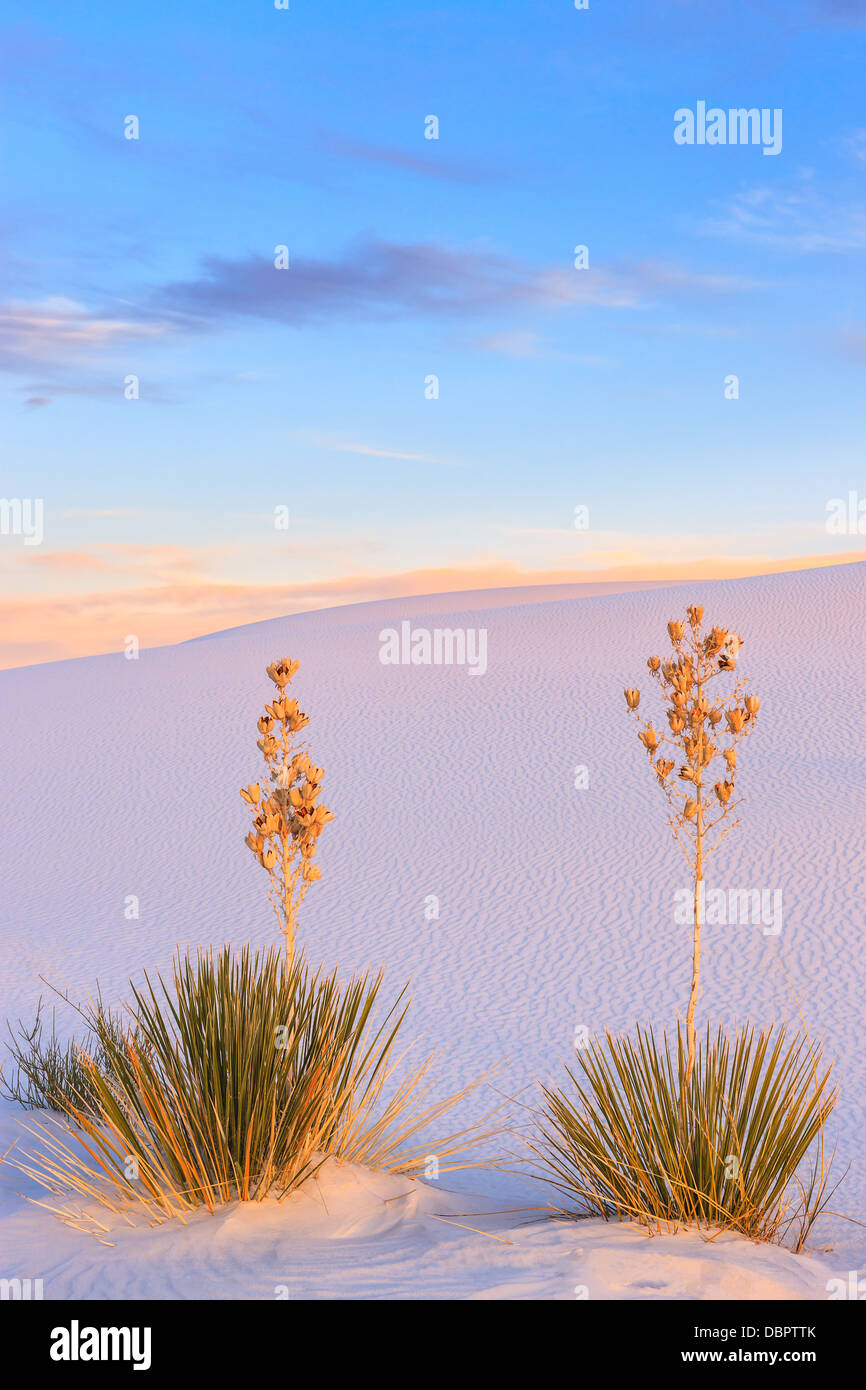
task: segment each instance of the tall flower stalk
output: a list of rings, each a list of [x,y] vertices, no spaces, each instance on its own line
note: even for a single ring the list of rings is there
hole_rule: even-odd
[[[666,661],[654,655],[646,663],[663,696],[668,730],[662,733],[639,714],[640,692],[635,687],[624,690],[626,701],[640,727],[639,736],[668,803],[670,827],[692,870],[694,889],[693,953],[691,988],[686,1017],[687,1057],[680,1104],[685,1105],[695,1063],[696,1048],[695,1013],[700,987],[701,943],[704,868],[707,858],[739,821],[729,819],[743,798],[735,799],[738,744],[754,730],[761,701],[747,692],[742,677],[725,694],[717,693],[716,681],[735,671],[742,638],[720,627],[703,628],[703,607],[691,605],[685,621],[670,620],[667,627],[673,653]]]
[[[297,916],[309,885],[321,878],[321,870],[312,862],[324,824],[333,819],[332,811],[318,802],[324,770],[311,762],[307,745],[295,745],[292,740],[309,722],[309,717],[299,709],[298,702],[285,693],[301,663],[284,658],[267,666],[267,673],[277,690],[258,722],[259,737],[257,745],[264,757],[266,776],[242,789],[240,794],[253,810],[253,824],[245,842],[269,876],[269,897],[285,940],[286,968],[293,969]]]

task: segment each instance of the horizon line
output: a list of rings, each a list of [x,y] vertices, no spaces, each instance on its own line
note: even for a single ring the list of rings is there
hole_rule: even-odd
[[[658,588],[742,580],[866,562],[866,550],[841,556],[815,555],[769,560],[719,558],[650,566],[616,566],[597,571],[520,571],[509,564],[470,568],[447,567],[331,581],[307,587],[325,600],[329,590],[347,596],[334,602],[299,602],[292,608],[287,588],[304,586],[233,584],[222,581],[121,591],[114,595],[29,596],[22,600],[0,600],[4,632],[14,629],[16,616],[27,635],[5,640],[0,648],[0,671],[19,670],[65,661],[112,655],[122,651],[137,618],[139,629],[153,634],[138,642],[138,649],[151,651],[203,640],[262,623],[335,612],[340,609],[471,596],[479,607],[510,606],[494,599],[507,596],[516,605]],[[64,650],[57,635],[64,611],[79,620],[65,625],[72,630],[69,646],[79,650]],[[224,602],[237,618],[224,626],[210,626]],[[51,631],[53,639],[32,635],[36,625],[28,621],[39,612],[44,632]],[[43,648],[45,655],[32,661],[15,659],[29,648]],[[465,583],[492,573],[514,582]],[[87,621],[88,598],[99,607],[101,617]],[[109,624],[119,633],[114,647],[108,644],[106,628]],[[267,608],[279,605],[279,612],[250,612],[256,602]],[[130,611],[145,598],[145,607],[134,616]],[[395,589],[358,596],[364,590]],[[106,615],[107,600],[117,614]],[[180,612],[160,611],[176,607],[180,600]],[[196,611],[194,599],[205,605]]]

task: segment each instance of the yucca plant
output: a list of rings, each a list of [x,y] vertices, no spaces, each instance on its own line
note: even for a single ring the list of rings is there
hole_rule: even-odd
[[[627,705],[641,725],[639,736],[669,807],[669,825],[691,869],[694,893],[691,990],[686,1015],[687,1060],[684,1085],[687,1089],[695,1062],[696,1039],[695,1014],[700,984],[702,905],[701,889],[706,859],[737,821],[720,828],[740,803],[734,800],[738,744],[754,730],[761,701],[747,692],[742,678],[730,689],[719,693],[714,683],[735,670],[743,638],[716,625],[706,633],[703,626],[704,608],[691,604],[686,621],[672,620],[666,625],[673,653],[666,661],[652,655],[647,662],[652,678],[661,686],[669,732],[663,735],[639,715],[640,693],[635,687],[624,690]],[[719,762],[724,762],[724,770],[713,783]],[[675,781],[672,776],[678,759],[682,759]],[[674,760],[664,755],[668,747],[674,752]]]
[[[820,1052],[806,1036],[772,1028],[707,1031],[700,1047],[694,1021],[700,986],[703,870],[707,858],[733,826],[738,745],[755,729],[760,703],[740,678],[726,691],[723,678],[736,669],[742,637],[721,627],[703,628],[703,607],[691,605],[684,620],[667,623],[672,652],[666,660],[652,655],[646,663],[665,700],[666,733],[639,715],[640,690],[627,687],[624,698],[641,727],[638,735],[668,804],[670,829],[691,867],[694,892],[691,986],[683,1031],[678,1023],[675,1042],[638,1025],[636,1036],[593,1038],[578,1050],[578,1071],[568,1069],[569,1089],[542,1088],[544,1099],[530,1147],[541,1161],[542,1175],[584,1211],[656,1225],[687,1223],[735,1230],[759,1239],[778,1239],[794,1230],[798,1250],[827,1199],[828,1168],[825,1152],[825,1124],[838,1094],[829,1085],[830,1068],[821,1071]],[[805,1179],[799,1169],[810,1161]]]
[[[578,1054],[578,1071],[568,1070],[570,1089],[544,1088],[544,1113],[531,1145],[549,1182],[571,1201],[578,1199],[585,1211],[606,1219],[631,1219],[660,1229],[681,1223],[736,1231],[753,1239],[776,1240],[791,1236],[798,1252],[829,1196],[823,1140],[825,1123],[837,1099],[819,1053],[801,1035],[789,1039],[784,1028],[707,1031],[698,1047],[690,1078],[687,1082],[688,1052],[680,1027],[675,1042],[638,1026],[635,1040],[627,1036],[592,1040]],[[798,1170],[811,1150],[815,1151],[805,1179],[798,1178]],[[681,1125],[681,1097],[685,1091],[686,1130]]]
[[[285,940],[286,965],[290,970],[294,959],[297,913],[310,885],[321,877],[321,869],[312,862],[324,825],[333,819],[333,814],[319,799],[324,770],[311,762],[308,748],[294,743],[292,738],[309,724],[309,716],[299,709],[297,700],[289,698],[286,691],[301,663],[283,658],[265,668],[277,691],[258,720],[259,739],[257,743],[265,762],[266,776],[241,789],[241,795],[253,811],[253,826],[245,842],[269,876],[269,896]]]
[[[91,1017],[105,1065],[83,1050],[79,1057],[87,1082],[79,1091],[50,1097],[63,1119],[29,1127],[41,1142],[41,1150],[8,1161],[56,1194],[96,1203],[133,1221],[136,1209],[155,1222],[233,1201],[286,1196],[311,1176],[328,1156],[404,1172],[419,1170],[429,1144],[416,1152],[409,1142],[461,1099],[465,1091],[424,1109],[420,1105],[430,1058],[391,1088],[399,1061],[393,1048],[408,1005],[404,990],[377,1024],[372,1017],[383,977],[366,975],[341,983],[337,974],[314,973],[300,957],[289,968],[277,949],[261,953],[229,948],[176,957],[170,984],[158,977],[132,989],[128,1026],[120,1032]],[[472,1130],[446,1138],[436,1146],[437,1160],[458,1168],[474,1136]],[[103,1224],[76,1205],[49,1208],[79,1228],[98,1231]]]

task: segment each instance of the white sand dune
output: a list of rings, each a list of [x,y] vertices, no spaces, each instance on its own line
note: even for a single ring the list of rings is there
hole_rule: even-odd
[[[38,1270],[46,1298],[63,1299],[458,1299],[694,1299],[761,1298],[790,1300],[826,1297],[827,1267],[813,1258],[723,1235],[711,1242],[694,1232],[653,1238],[635,1227],[591,1221],[552,1223],[483,1213],[494,1204],[401,1177],[331,1162],[299,1191],[282,1202],[234,1203],[210,1215],[202,1210],[186,1223],[131,1229],[115,1221],[103,1243],[64,1228],[52,1216],[11,1211],[1,1222],[5,1268]]]
[[[709,886],[782,889],[785,918],[778,937],[751,926],[708,927],[702,1017],[799,1022],[796,1002],[837,1061],[836,1168],[848,1174],[832,1206],[864,1219],[864,892],[866,567],[856,564],[752,579],[565,597],[552,588],[507,601],[462,594],[367,604],[256,624],[128,659],[119,654],[0,672],[5,744],[0,1015],[30,1018],[44,977],[82,998],[98,979],[108,1000],[122,996],[128,976],[169,964],[174,945],[277,940],[262,874],[243,845],[247,815],[236,790],[258,772],[255,721],[268,690],[265,663],[285,653],[302,661],[293,691],[313,717],[307,732],[336,819],[321,840],[322,877],[304,906],[300,936],[311,957],[350,968],[382,965],[393,993],[411,976],[414,998],[406,1035],[444,1053],[437,1074],[444,1093],[499,1062],[499,1090],[529,1100],[535,1080],[556,1078],[572,1051],[575,1027],[626,1029],[635,1019],[670,1024],[685,1004],[689,974],[688,929],[674,923],[673,894],[687,879],[621,697],[624,684],[644,685],[646,655],[663,649],[664,623],[693,600],[747,638],[741,663],[762,701],[759,729],[741,752],[742,821],[710,863]],[[866,1267],[864,1230],[836,1215],[821,1219],[805,1258],[726,1236],[710,1244],[694,1233],[661,1238],[602,1223],[559,1224],[495,1211],[544,1204],[546,1193],[514,1174],[468,1171],[427,1186],[349,1169],[322,1175],[323,1206],[313,1192],[149,1232],[121,1232],[110,1249],[67,1229],[17,1195],[33,1189],[7,1168],[0,1170],[0,1273],[45,1279],[45,1297],[271,1297],[279,1284],[293,1297],[484,1297],[599,1298],[826,1297],[826,1281]],[[378,633],[406,618],[415,626],[488,629],[488,671],[474,678],[463,667],[382,666]],[[18,1131],[15,1107],[2,1106],[2,1153]],[[491,1108],[490,1092],[467,1103],[467,1119]],[[425,920],[425,898],[439,898],[439,920]],[[128,896],[139,898],[140,919],[125,920]],[[589,788],[575,788],[576,766],[588,768]],[[443,1215],[491,1233],[479,1235],[444,1222]]]

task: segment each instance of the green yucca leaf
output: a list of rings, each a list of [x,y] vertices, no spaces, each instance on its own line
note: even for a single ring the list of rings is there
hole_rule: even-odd
[[[405,988],[378,1022],[373,1022],[383,975],[364,975],[342,983],[336,973],[313,972],[301,957],[287,967],[281,950],[224,949],[176,956],[170,980],[145,974],[143,985],[133,985],[128,1021],[123,1026],[100,1010],[88,1018],[96,1046],[76,1056],[81,1081],[73,1091],[58,1081],[56,1103],[66,1117],[66,1145],[40,1132],[45,1148],[33,1165],[17,1165],[54,1191],[73,1191],[125,1213],[137,1202],[153,1221],[180,1216],[194,1207],[291,1193],[330,1155],[409,1172],[417,1170],[419,1155],[406,1149],[407,1140],[458,1102],[466,1091],[421,1111],[416,1103],[430,1059],[408,1073],[389,1097],[384,1093],[395,1069],[394,1045],[408,1006]],[[483,1137],[476,1128],[435,1143],[440,1161],[465,1150]],[[80,1145],[91,1162],[74,1157],[72,1141]],[[129,1158],[136,1159],[137,1177],[125,1175]]]
[[[695,1066],[687,1092],[685,1044],[679,1028],[675,1044],[638,1025],[635,1037],[606,1035],[579,1051],[577,1069],[566,1068],[570,1088],[543,1088],[544,1102],[531,1148],[541,1162],[541,1174],[584,1211],[604,1217],[629,1218],[654,1226],[689,1223],[737,1230],[754,1238],[778,1238],[793,1231],[798,1249],[828,1199],[823,1130],[838,1096],[830,1084],[830,1066],[821,1071],[820,1054],[802,1034],[789,1038],[785,1029],[746,1027],[733,1033],[707,1031],[698,1047]],[[800,1168],[812,1162],[805,1181]]]

